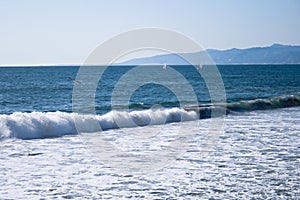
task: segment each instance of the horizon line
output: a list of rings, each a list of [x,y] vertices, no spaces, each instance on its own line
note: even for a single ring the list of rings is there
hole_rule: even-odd
[[[25,64],[27,65],[0,65],[0,68],[11,67],[72,67],[91,66],[99,67],[106,66],[118,66],[122,67],[129,66],[163,66],[163,64],[157,63],[151,63],[149,64],[115,64],[111,65],[97,64],[89,65],[71,64],[62,64],[64,65],[58,64],[59,65],[51,64],[31,65]],[[215,63],[214,65],[230,66],[231,65],[300,65],[300,63]],[[171,63],[169,64],[165,63],[166,65],[171,66],[189,66],[200,65],[198,64],[179,64]],[[205,66],[213,65],[214,64],[201,64]]]

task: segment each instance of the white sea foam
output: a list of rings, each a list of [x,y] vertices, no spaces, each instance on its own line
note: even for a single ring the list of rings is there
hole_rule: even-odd
[[[183,109],[173,108],[171,109],[149,110],[128,112],[122,111],[113,111],[104,115],[84,115],[75,113],[53,112],[40,112],[24,113],[18,112],[8,115],[0,115],[0,138],[13,138],[13,137],[21,139],[37,139],[42,138],[57,137],[69,134],[76,134],[79,132],[95,132],[105,130],[120,128],[142,126],[151,125],[155,125],[174,122],[194,120],[199,119],[195,111],[186,111]]]
[[[56,112],[40,112],[24,113],[18,112],[8,115],[0,115],[0,138],[13,138],[28,139],[57,137],[69,134],[76,134],[79,132],[97,132],[105,130],[121,128],[126,128],[139,126],[156,125],[175,122],[186,121],[208,118],[220,115],[234,111],[247,111],[271,109],[298,106],[300,105],[300,101],[299,96],[289,95],[267,100],[260,100],[244,101],[215,106],[214,105],[198,106],[191,106],[183,109],[179,108],[175,108],[137,111],[128,112],[124,111],[112,111],[104,115],[86,115],[74,113]],[[212,111],[214,111],[214,115],[212,115]]]

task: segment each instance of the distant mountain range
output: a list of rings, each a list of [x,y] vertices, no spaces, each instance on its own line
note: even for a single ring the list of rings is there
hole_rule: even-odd
[[[132,65],[153,64],[181,65],[190,64],[180,56],[183,56],[192,60],[192,64],[204,64],[209,63],[206,56],[205,52],[209,55],[215,64],[300,64],[300,46],[296,46],[277,44],[273,44],[272,46],[264,47],[258,47],[243,49],[236,49],[236,48],[225,50],[219,50],[209,49],[204,52],[204,51],[192,53],[170,54],[158,55],[150,57],[140,58],[129,60],[120,64]]]

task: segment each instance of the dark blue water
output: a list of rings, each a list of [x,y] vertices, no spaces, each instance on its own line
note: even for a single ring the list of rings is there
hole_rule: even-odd
[[[50,67],[0,67],[0,114],[10,114],[16,112],[25,112],[40,111],[44,112],[55,111],[72,112],[72,90],[79,67],[75,66],[54,66]],[[218,66],[226,90],[227,102],[239,102],[244,100],[269,99],[284,95],[299,95],[300,89],[300,65],[235,65],[233,66]],[[167,88],[161,85],[153,84],[145,84],[136,90],[132,95],[129,104],[130,109],[147,109],[155,104],[159,104],[164,107],[179,107],[178,98]],[[108,113],[111,109],[111,95],[115,86],[123,75],[133,68],[133,66],[112,66],[107,69],[99,82],[95,100],[97,114]],[[210,97],[205,82],[192,66],[170,66],[186,78],[192,86],[197,96],[199,103],[210,103]],[[186,98],[186,106],[190,102]],[[176,80],[172,80],[176,85]]]

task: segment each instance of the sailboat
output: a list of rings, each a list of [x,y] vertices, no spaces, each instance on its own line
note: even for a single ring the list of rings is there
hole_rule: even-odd
[[[165,70],[167,69],[167,65],[165,63],[163,66],[164,71]]]

